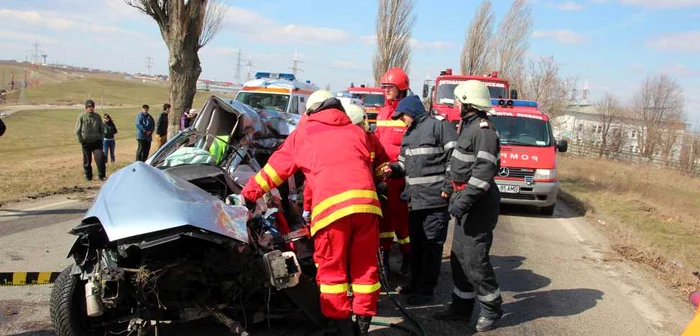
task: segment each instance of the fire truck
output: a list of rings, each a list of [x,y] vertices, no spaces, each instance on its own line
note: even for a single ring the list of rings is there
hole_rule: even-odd
[[[559,187],[556,152],[567,152],[568,144],[566,140],[556,141],[553,135],[552,128],[547,115],[540,111],[535,101],[504,99],[492,99],[491,103],[494,107],[489,116],[497,130],[501,144],[500,155],[500,168],[495,180],[501,194],[501,203],[530,205],[539,207],[542,214],[553,215]]]
[[[367,115],[367,120],[372,131],[375,127],[378,113],[385,104],[385,91],[379,87],[367,87],[363,84],[357,87],[352,84],[346,91],[354,98],[361,99]]]
[[[498,77],[499,73],[495,71],[490,74],[483,76],[457,75],[453,75],[451,68],[440,72],[435,80],[425,80],[423,88],[423,99],[428,101],[431,114],[436,115],[441,115],[451,122],[456,125],[460,119],[460,113],[454,106],[454,90],[457,85],[468,80],[478,80],[484,82],[489,89],[492,98],[497,99],[517,99],[517,90],[510,90],[510,86],[508,81]]]

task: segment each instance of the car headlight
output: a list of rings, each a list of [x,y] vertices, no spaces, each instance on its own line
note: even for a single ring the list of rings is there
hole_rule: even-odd
[[[557,175],[557,170],[555,169],[535,169],[534,179],[556,179]]]

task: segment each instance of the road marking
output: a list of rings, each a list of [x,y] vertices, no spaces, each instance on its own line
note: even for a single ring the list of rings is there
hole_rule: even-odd
[[[565,219],[567,218],[558,218],[559,221],[563,223],[564,228],[572,235],[573,235],[576,240],[580,243],[582,243],[585,241],[579,232],[573,225],[570,220]]]
[[[46,209],[74,203],[79,203],[79,200],[66,200],[58,202],[52,203],[30,208],[22,209],[8,209],[3,211],[0,215],[0,221],[6,221],[16,219],[20,215],[26,212],[33,211],[42,210]]]

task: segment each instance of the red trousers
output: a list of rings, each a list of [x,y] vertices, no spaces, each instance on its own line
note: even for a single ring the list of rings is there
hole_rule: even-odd
[[[378,232],[379,215],[363,213],[355,213],[339,219],[328,226],[318,231],[314,236],[314,261],[318,265],[317,279],[320,289],[321,305],[322,313],[327,317],[333,319],[342,319],[350,317],[353,311],[356,315],[375,316],[380,287],[376,254],[379,245]],[[353,294],[352,301],[348,294],[349,282],[352,288]]]
[[[405,188],[405,179],[387,179],[388,195],[387,206],[382,208],[384,216],[380,228],[380,237],[382,250],[390,250],[392,246],[395,233],[402,255],[406,255],[410,253],[410,243],[408,223],[408,206],[407,202],[401,199],[401,194]]]

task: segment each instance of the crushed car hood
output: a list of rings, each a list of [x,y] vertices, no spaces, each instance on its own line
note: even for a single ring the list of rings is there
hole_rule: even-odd
[[[229,237],[244,243],[249,243],[247,227],[248,211],[245,207],[228,205],[191,183],[142,162],[136,162],[112,174],[103,186],[82,220],[97,218],[102,225],[110,241],[115,241],[179,227],[190,226]]]

